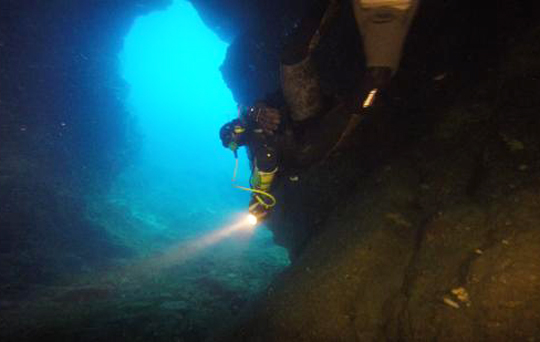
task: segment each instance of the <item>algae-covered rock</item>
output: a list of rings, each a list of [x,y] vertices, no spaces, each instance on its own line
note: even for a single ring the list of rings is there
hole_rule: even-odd
[[[394,90],[407,100],[388,103],[380,115],[364,123],[350,147],[339,156],[300,174],[300,182],[282,184],[278,192],[291,207],[278,210],[270,227],[296,258],[290,268],[270,288],[260,302],[244,319],[240,327],[225,334],[227,341],[533,341],[540,339],[540,151],[540,105],[535,94],[540,93],[540,82],[532,80],[540,71],[533,55],[538,47],[538,24],[524,24],[522,11],[505,7],[502,14],[520,24],[520,31],[508,30],[496,37],[484,31],[482,52],[469,45],[471,57],[452,66],[459,74],[466,68],[476,76],[469,78],[448,73],[443,84],[429,88],[433,79],[421,81],[411,90],[410,80]],[[405,75],[412,77],[423,69],[416,64],[404,62]],[[410,49],[409,56],[426,57]],[[417,28],[426,24],[420,16]]]

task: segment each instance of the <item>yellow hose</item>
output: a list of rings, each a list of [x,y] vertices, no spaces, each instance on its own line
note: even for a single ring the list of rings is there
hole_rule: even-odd
[[[270,202],[266,202],[261,198],[258,196],[256,196],[257,201],[267,208],[270,208],[275,206],[277,202],[277,201],[274,196],[267,192],[261,190],[250,188],[240,186],[236,185],[233,184],[233,186],[241,190],[242,190],[262,195],[266,197],[270,200]]]
[[[276,198],[271,194],[267,192],[260,190],[252,188],[244,187],[234,184],[236,180],[239,164],[238,158],[235,158],[235,166],[232,181],[234,187],[244,191],[246,191],[257,194],[261,195],[268,198],[271,202],[265,202],[261,197],[257,196],[256,197],[256,198],[259,203],[267,208],[271,208],[275,206],[277,202]]]
[[[235,159],[235,165],[232,181],[233,185],[234,184],[237,176],[237,173],[239,165],[239,161],[237,157]]]

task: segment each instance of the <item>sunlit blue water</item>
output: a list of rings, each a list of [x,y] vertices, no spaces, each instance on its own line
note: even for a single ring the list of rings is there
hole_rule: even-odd
[[[234,166],[233,154],[221,146],[218,133],[222,124],[236,117],[236,104],[220,73],[219,68],[225,57],[228,44],[222,41],[205,25],[189,2],[177,0],[165,11],[155,12],[137,19],[125,40],[120,57],[122,75],[131,88],[127,103],[128,109],[136,119],[138,129],[143,137],[142,151],[130,170],[121,177],[115,190],[116,199],[126,204],[138,215],[154,222],[151,226],[157,229],[172,224],[166,218],[176,217],[177,228],[191,231],[211,229],[212,220],[226,219],[230,213],[245,210],[249,195],[233,188],[231,182]],[[241,154],[240,175],[239,182],[245,184],[249,175],[248,163],[244,154]],[[193,217],[201,219],[201,223],[193,222],[186,224]]]

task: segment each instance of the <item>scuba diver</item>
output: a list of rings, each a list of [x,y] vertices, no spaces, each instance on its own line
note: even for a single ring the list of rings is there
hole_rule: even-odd
[[[312,58],[312,53],[332,21],[337,17],[340,7],[340,0],[317,0],[309,10],[285,46],[281,58],[281,90],[286,103],[285,108],[277,109],[260,102],[250,107],[239,106],[239,117],[221,128],[220,137],[224,146],[233,150],[236,156],[238,146],[247,146],[252,166],[251,188],[243,188],[252,192],[249,211],[259,219],[265,217],[276,202],[270,190],[284,159],[292,160],[289,164],[304,167],[333,153],[354,130],[371,109],[389,83],[398,68],[404,43],[420,0],[353,0],[352,5],[357,26],[362,38],[366,64],[365,74],[350,100],[335,104],[323,95]]]
[[[275,139],[274,133],[277,129],[280,123],[280,116],[277,109],[269,107],[262,103],[259,103],[251,107],[239,106],[238,111],[238,118],[224,125],[220,131],[220,137],[224,146],[230,149],[234,152],[236,158],[238,158],[237,151],[240,146],[247,146],[249,158],[252,165],[252,173],[250,181],[250,188],[237,187],[244,190],[251,191],[252,195],[249,207],[249,212],[258,220],[262,219],[275,204],[276,200],[269,192],[275,177],[278,170],[278,163],[280,158],[278,145]]]

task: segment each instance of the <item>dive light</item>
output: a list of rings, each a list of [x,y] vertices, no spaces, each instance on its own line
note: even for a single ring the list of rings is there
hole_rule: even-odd
[[[250,214],[247,215],[246,219],[248,224],[252,226],[253,226],[257,225],[258,221],[258,219],[255,215],[250,213]]]

